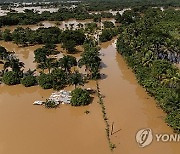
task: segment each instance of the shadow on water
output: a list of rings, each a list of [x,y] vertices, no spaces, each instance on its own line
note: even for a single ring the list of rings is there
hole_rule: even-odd
[[[100,67],[103,68],[107,68],[107,65],[103,62],[102,61]]]
[[[107,78],[109,76],[105,75],[107,74],[101,73],[101,79],[99,80],[103,80]]]

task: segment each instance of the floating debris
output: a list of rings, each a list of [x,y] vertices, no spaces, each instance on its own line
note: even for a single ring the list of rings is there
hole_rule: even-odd
[[[70,104],[71,102],[72,95],[71,97],[71,91],[61,90],[57,92],[53,92],[47,100],[47,101],[51,101],[55,103],[55,105],[64,104]],[[43,105],[46,103],[43,101],[36,101],[32,104],[35,105]],[[97,91],[92,90],[94,89],[89,88],[85,89],[91,93],[95,93]]]
[[[70,104],[72,96],[71,95],[71,91],[68,91],[62,90],[58,92],[53,92],[49,98],[48,100],[51,101],[55,102],[56,106],[57,105],[61,104],[59,103],[64,104]],[[35,105],[42,105],[45,103],[42,101],[36,101],[32,104]]]
[[[87,110],[83,113],[88,114],[91,112]]]
[[[36,101],[32,104],[35,105],[43,105],[45,103],[42,101]]]

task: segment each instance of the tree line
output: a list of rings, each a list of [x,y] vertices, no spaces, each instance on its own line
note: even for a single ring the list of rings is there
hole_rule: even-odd
[[[99,12],[98,14],[92,13],[90,14],[85,8],[84,10],[84,6],[77,6],[79,7],[72,8],[60,7],[58,11],[56,12],[45,11],[40,14],[39,13],[34,11],[35,10],[27,10],[29,9],[24,10],[24,13],[18,13],[11,10],[11,12],[7,13],[8,14],[4,16],[0,16],[0,27],[14,25],[21,25],[36,24],[42,21],[48,20],[49,21],[62,21],[74,18],[74,19],[79,20],[91,19],[104,18],[112,18],[113,16],[113,14],[108,12]]]
[[[63,47],[70,53],[76,52],[75,46],[83,44],[86,36],[82,30],[62,30],[57,27],[41,28],[40,28],[36,30],[31,30],[30,28],[26,28],[18,27],[13,32],[9,32],[11,31],[7,29],[0,33],[0,39],[7,41],[12,41],[18,45],[21,46],[26,46],[40,44],[55,44],[62,43]]]
[[[49,0],[50,4],[40,3],[44,1],[42,0],[1,0],[2,5],[6,5],[10,4],[14,2],[32,2],[34,3],[30,5],[30,4],[27,6],[47,6],[45,7],[52,6],[63,6],[80,5],[84,5],[88,10],[95,11],[100,11],[113,9],[114,10],[118,10],[125,7],[144,6],[180,6],[180,4],[179,0],[158,0],[91,0],[73,1],[66,1],[68,0],[63,1],[53,0]],[[22,6],[26,5],[28,4],[24,4]]]
[[[117,48],[119,53],[122,54],[127,61],[129,66],[132,68],[136,75],[138,82],[145,88],[148,93],[156,99],[158,104],[167,114],[166,121],[175,131],[180,132],[180,73],[179,69],[174,64],[180,62],[180,39],[179,30],[180,11],[171,10],[171,9],[163,11],[159,9],[147,8],[149,9],[137,10],[132,10],[130,13],[129,11],[122,16],[118,18],[118,21],[122,21],[122,26],[117,43]]]

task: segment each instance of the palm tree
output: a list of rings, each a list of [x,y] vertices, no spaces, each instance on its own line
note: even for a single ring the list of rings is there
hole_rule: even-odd
[[[11,56],[11,58],[9,58],[5,61],[4,65],[4,69],[5,71],[8,67],[12,68],[12,71],[16,72],[20,72],[23,67],[24,67],[24,63],[19,61],[20,60],[15,57]]]
[[[85,71],[87,71],[89,75],[89,71],[90,73],[91,79],[92,77],[92,73],[97,72],[98,72],[100,65],[101,59],[99,57],[99,53],[97,49],[98,48],[92,47],[86,47],[86,51],[81,55],[82,57],[78,62],[78,66],[80,67],[85,66]]]
[[[75,73],[72,73],[69,79],[69,83],[70,85],[74,85],[76,89],[77,85],[84,85],[84,81],[82,75],[82,74],[77,71],[73,72]]]
[[[34,76],[36,70],[33,70],[29,69],[28,71],[24,73],[24,76]]]
[[[45,68],[46,70],[47,68],[49,73],[50,73],[52,68],[55,66],[55,61],[54,63],[55,58],[46,58],[45,61],[41,62],[38,64],[38,68],[42,69],[44,73]]]
[[[57,68],[53,69],[53,70],[51,74],[53,78],[53,89],[58,90],[65,86],[66,85],[68,81],[67,80],[67,75],[65,71],[60,68]]]
[[[51,72],[51,68],[55,67],[54,66],[54,60],[56,59],[52,58],[47,58],[47,60],[45,62],[47,68],[49,73]]]
[[[63,56],[65,57],[59,59],[59,66],[65,70],[67,74],[68,73],[69,73],[72,67],[77,66],[77,62],[75,57],[68,55],[67,56]]]

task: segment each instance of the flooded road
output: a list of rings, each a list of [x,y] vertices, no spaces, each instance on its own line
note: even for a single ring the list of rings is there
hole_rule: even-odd
[[[114,121],[114,132],[119,131],[111,136],[112,142],[116,144],[117,148],[114,150],[114,154],[150,154],[154,153],[173,154],[179,154],[180,150],[180,143],[165,143],[153,141],[152,144],[147,147],[142,148],[138,147],[138,145],[135,140],[135,136],[137,131],[143,128],[151,128],[154,134],[157,133],[173,133],[172,129],[168,127],[164,121],[165,115],[162,110],[157,107],[154,99],[147,95],[145,91],[137,82],[134,75],[131,70],[127,66],[121,55],[118,54],[116,50],[115,40],[102,44],[102,48],[101,53],[105,54],[102,56],[103,64],[103,69],[100,71],[105,74],[103,77],[104,79],[99,82],[100,89],[102,94],[105,95],[104,101],[111,125]]]

